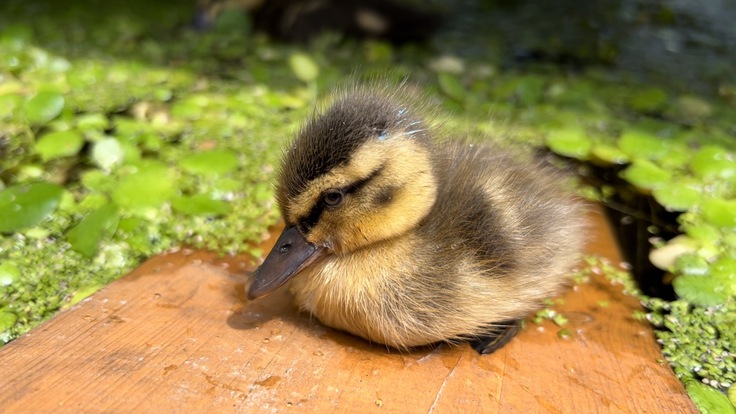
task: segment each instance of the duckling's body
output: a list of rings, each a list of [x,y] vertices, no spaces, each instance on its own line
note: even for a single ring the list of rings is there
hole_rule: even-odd
[[[541,301],[558,293],[565,283],[582,244],[580,204],[559,188],[559,175],[540,164],[521,164],[494,146],[436,139],[409,106],[360,88],[347,93],[322,114],[309,121],[285,156],[276,192],[291,237],[302,237],[314,252],[295,266],[291,287],[297,304],[327,325],[353,333],[374,342],[402,349],[444,341],[481,339],[479,351],[504,332],[539,306]],[[249,295],[254,298],[278,287],[282,282],[272,283],[274,263],[288,262],[291,252],[281,253],[278,248],[299,244],[280,240],[258,273]]]

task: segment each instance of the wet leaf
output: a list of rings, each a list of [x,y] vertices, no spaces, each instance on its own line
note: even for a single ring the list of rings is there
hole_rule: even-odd
[[[164,165],[156,163],[140,166],[137,172],[124,177],[120,180],[119,184],[112,193],[113,201],[118,204],[123,211],[127,211],[134,214],[143,215],[148,215],[152,209],[157,209],[164,203],[172,198],[176,191],[175,178],[173,172]]]
[[[292,71],[299,80],[307,83],[315,81],[320,73],[319,67],[312,57],[303,53],[296,53],[291,55],[288,62]]]
[[[675,269],[685,275],[698,276],[705,276],[709,270],[709,265],[706,259],[695,253],[686,253],[679,256],[675,261]]]
[[[79,130],[86,131],[102,131],[109,127],[109,121],[107,117],[103,114],[97,113],[91,113],[89,114],[83,114],[79,115],[76,119],[76,126]]]
[[[67,304],[63,307],[66,308],[73,306],[100,290],[104,286],[98,285],[89,285],[80,288],[77,290]]]
[[[443,72],[438,75],[438,80],[441,91],[446,95],[455,100],[459,102],[464,102],[467,94],[465,88],[460,81],[456,76],[449,73]]]
[[[723,285],[724,289],[729,296],[736,295],[736,258],[730,257],[721,257],[711,264],[710,269],[710,275]]]
[[[116,231],[120,217],[118,207],[112,202],[101,207],[87,216],[77,225],[67,232],[66,237],[73,249],[88,258],[92,258],[96,256],[101,241],[112,237]]]
[[[631,108],[638,112],[647,113],[654,113],[661,112],[667,104],[667,99],[668,97],[665,91],[659,88],[648,88],[634,94],[630,102]]]
[[[61,94],[54,92],[39,92],[31,98],[25,103],[25,111],[28,121],[33,124],[43,124],[55,118],[60,114],[64,107],[65,100]]]
[[[629,159],[628,155],[616,147],[608,145],[596,145],[591,152],[594,158],[609,164],[623,164],[628,163]]]
[[[17,265],[14,262],[5,260],[0,265],[0,286],[6,286],[10,285],[21,276],[21,272]]]
[[[140,251],[148,251],[155,242],[155,240],[150,236],[149,231],[153,230],[155,232],[156,230],[151,228],[149,222],[139,217],[128,217],[120,220],[117,235],[121,235],[123,239],[131,248]]]
[[[666,154],[668,150],[668,145],[667,140],[658,136],[642,130],[636,129],[629,129],[624,131],[618,142],[619,148],[625,153],[631,157],[645,158],[649,160],[657,160]]]
[[[13,327],[18,319],[16,314],[12,312],[5,310],[0,310],[0,333]]]
[[[63,188],[54,184],[42,182],[38,183],[12,186],[0,192],[0,211],[4,212],[0,216],[0,233],[11,233],[21,229],[34,226],[38,224],[55,211],[59,204],[63,193]]]
[[[639,159],[634,161],[631,165],[621,172],[621,176],[633,185],[642,189],[651,190],[662,187],[670,181],[671,177],[671,173],[668,171],[661,168],[655,164],[645,159]]]
[[[703,218],[708,222],[717,226],[724,227],[736,227],[736,200],[708,199],[702,202],[701,207]]]
[[[706,223],[701,222],[695,223],[687,223],[682,225],[683,228],[686,234],[693,239],[698,240],[702,242],[712,243],[720,239],[721,235],[720,234],[719,228]]]
[[[222,177],[217,179],[212,182],[213,188],[215,192],[222,195],[236,191],[244,187],[243,182],[237,180],[233,178],[226,177]],[[222,198],[220,197],[214,197],[217,198]]]
[[[196,195],[188,197],[179,197],[172,200],[172,206],[174,210],[187,215],[204,216],[217,216],[227,214],[230,210],[230,205],[227,201],[213,199],[206,195]]]
[[[694,122],[701,121],[711,116],[713,112],[712,105],[702,98],[692,95],[686,95],[678,98],[675,104],[674,111],[675,112],[674,116],[681,117],[690,122]]]
[[[125,154],[122,146],[118,140],[114,138],[105,138],[95,143],[92,150],[91,157],[95,164],[104,170],[110,170],[114,166],[122,164],[125,157]]]
[[[715,389],[698,381],[690,380],[685,383],[685,387],[688,394],[702,414],[736,414],[736,410],[726,395]]]
[[[115,188],[116,184],[112,177],[108,174],[98,169],[91,169],[81,174],[81,183],[88,189],[102,193],[109,193]]]
[[[702,276],[680,275],[675,278],[672,283],[674,289],[678,296],[694,304],[705,307],[723,304],[729,297],[728,293],[724,288],[720,281],[713,277],[707,276]]]
[[[6,119],[12,117],[15,113],[16,109],[21,105],[22,99],[19,95],[13,94],[4,94],[0,96],[0,119]]]
[[[561,155],[582,160],[586,159],[591,149],[592,145],[591,141],[587,136],[584,129],[579,127],[570,127],[550,131],[546,143],[551,150]]]
[[[733,154],[718,146],[708,145],[700,149],[694,156],[691,161],[690,166],[691,170],[698,176],[705,179],[722,178],[730,178],[736,176],[736,159]]]
[[[84,144],[84,140],[81,134],[77,131],[72,130],[52,132],[44,135],[38,140],[35,146],[35,150],[41,157],[44,162],[52,159],[71,156],[78,154]]]
[[[221,175],[233,171],[238,167],[239,163],[238,157],[233,151],[225,149],[216,149],[194,154],[185,158],[180,161],[180,166],[185,170],[192,173],[196,173],[206,175]]]
[[[674,181],[664,183],[653,191],[653,195],[656,200],[669,211],[686,211],[692,208],[700,202],[702,198],[702,193],[700,189],[684,184],[686,183]]]

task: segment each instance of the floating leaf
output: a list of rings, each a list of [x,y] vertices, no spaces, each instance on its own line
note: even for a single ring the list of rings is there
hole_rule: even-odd
[[[713,112],[711,104],[705,100],[696,96],[690,95],[686,95],[678,98],[675,104],[674,110],[677,116],[685,118],[686,121],[692,122],[701,121],[711,116]]]
[[[694,380],[685,381],[685,387],[688,394],[702,414],[736,414],[736,410],[729,400],[727,396],[714,388]]]
[[[648,88],[634,94],[630,102],[631,108],[638,112],[647,113],[654,113],[661,112],[667,103],[668,96],[667,96],[666,92],[659,88]]]
[[[5,286],[10,285],[21,276],[20,270],[14,262],[10,261],[4,261],[0,266],[0,286]]]
[[[598,160],[610,164],[623,164],[628,163],[629,159],[628,155],[616,147],[608,145],[596,145],[591,152],[592,156]]]
[[[63,307],[66,308],[73,306],[100,290],[104,286],[98,285],[87,285],[77,290],[67,304]]]
[[[221,175],[233,171],[238,167],[239,163],[237,155],[232,151],[225,149],[215,149],[191,155],[185,158],[180,161],[180,166],[185,170],[192,173],[197,173],[207,175]]]
[[[4,119],[9,118],[13,116],[16,110],[20,105],[22,101],[21,96],[14,94],[5,94],[0,96],[0,119]]]
[[[273,198],[273,186],[269,185],[269,183],[261,182],[249,187],[251,191],[251,195],[255,201],[260,203],[268,201]]]
[[[109,170],[113,167],[122,163],[125,157],[123,148],[118,140],[114,138],[105,138],[95,143],[92,150],[91,157],[95,164],[105,170]]]
[[[700,189],[689,186],[684,183],[675,181],[663,183],[661,187],[657,188],[653,191],[653,195],[657,202],[663,206],[669,211],[686,211],[690,209],[700,202],[702,198],[702,193]]]
[[[37,225],[56,210],[62,197],[63,188],[54,184],[42,182],[38,183],[12,186],[0,192],[0,228],[0,233],[11,233],[21,229]]]
[[[25,102],[25,110],[28,121],[33,124],[43,124],[55,118],[60,114],[64,107],[64,98],[61,94],[54,92],[40,92]]]
[[[101,241],[112,237],[116,231],[120,218],[117,206],[112,202],[101,207],[86,217],[77,225],[67,232],[66,237],[73,249],[88,258],[92,258],[96,256]]]
[[[457,77],[449,73],[443,72],[438,75],[438,80],[441,91],[446,95],[455,100],[459,102],[464,102],[466,98],[466,92],[465,88]]]
[[[172,207],[178,212],[189,215],[202,216],[217,216],[227,214],[230,210],[230,205],[227,201],[213,199],[206,195],[196,195],[189,197],[179,197],[172,200]]]
[[[136,163],[142,159],[142,153],[140,147],[133,142],[116,140],[119,144],[122,152],[122,157],[119,162],[127,164],[132,164]]]
[[[736,160],[733,154],[718,146],[709,145],[703,147],[695,154],[690,163],[690,167],[693,172],[700,177],[705,179],[722,178],[730,178],[736,176]]]
[[[304,82],[313,82],[319,75],[319,67],[315,61],[309,55],[302,53],[296,53],[291,55],[288,62],[291,69],[297,78]]]
[[[677,257],[675,261],[675,269],[685,275],[698,276],[703,276],[707,274],[709,270],[709,265],[706,259],[695,253],[686,253]]]
[[[721,257],[710,265],[710,275],[722,284],[728,295],[736,295],[736,258],[730,257]]]
[[[107,117],[103,114],[97,113],[91,113],[87,114],[82,114],[77,117],[75,121],[77,129],[84,131],[102,131],[109,127],[109,121]]]
[[[7,330],[14,326],[18,318],[16,314],[12,312],[5,310],[0,310],[0,333]]]
[[[708,276],[702,276],[680,275],[675,278],[672,283],[674,289],[678,296],[694,304],[705,307],[723,304],[729,297],[728,293],[720,281],[715,278]]]
[[[650,190],[662,187],[670,181],[671,177],[671,173],[668,171],[661,168],[648,160],[643,159],[639,159],[634,161],[631,165],[621,172],[622,177],[632,184],[642,189]]]
[[[546,142],[549,148],[553,151],[561,155],[582,160],[586,159],[591,149],[592,145],[591,141],[587,136],[584,129],[579,127],[569,127],[550,131]]]
[[[712,225],[700,221],[696,223],[683,223],[682,227],[686,234],[693,239],[703,242],[709,243],[713,243],[721,238],[720,230]]]
[[[158,208],[164,203],[172,198],[176,191],[174,176],[172,171],[164,165],[156,163],[152,163],[139,167],[138,171],[122,178],[117,187],[112,193],[113,201],[119,205],[123,210],[136,214],[149,214],[151,210]]]
[[[667,140],[645,131],[637,129],[629,129],[624,132],[618,141],[618,145],[620,149],[631,157],[645,158],[651,160],[657,160],[666,154],[669,150]]]
[[[71,156],[78,154],[84,144],[84,140],[82,136],[78,131],[71,130],[53,132],[43,135],[37,142],[35,146],[35,150],[41,157],[44,162],[52,159]]]
[[[81,174],[81,183],[88,189],[102,193],[109,193],[116,187],[116,183],[110,175],[98,169],[90,169]]]
[[[701,207],[703,218],[708,222],[717,226],[724,227],[736,227],[736,200],[708,199],[702,202]]]
[[[233,178],[227,177],[221,177],[217,179],[212,181],[212,186],[216,193],[223,195],[237,191],[243,188],[244,186],[242,181]],[[214,197],[217,198],[222,198],[220,197]]]
[[[150,251],[151,247],[157,242],[155,238],[151,237],[151,233],[155,234],[158,230],[150,226],[149,222],[142,218],[138,217],[128,217],[120,220],[116,237],[119,235],[128,245],[128,246],[136,251]]]

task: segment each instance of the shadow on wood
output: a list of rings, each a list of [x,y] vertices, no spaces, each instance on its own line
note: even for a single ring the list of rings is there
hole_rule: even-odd
[[[425,413],[430,412],[671,413],[697,412],[670,368],[656,361],[662,358],[649,326],[632,318],[632,313],[640,305],[600,275],[564,295],[565,304],[558,307],[570,320],[571,339],[558,339],[558,328],[550,323],[539,325],[528,323],[524,331],[498,352],[481,357],[466,344],[453,347],[445,345],[401,354],[320,325],[294,309],[285,288],[251,303],[245,298],[246,270],[252,267],[241,257],[221,259],[210,253],[182,251],[153,258],[140,268],[33,331],[0,349],[0,407],[7,412],[153,412],[332,411]],[[588,250],[617,262],[621,260],[606,222],[597,210],[593,215],[597,237]]]

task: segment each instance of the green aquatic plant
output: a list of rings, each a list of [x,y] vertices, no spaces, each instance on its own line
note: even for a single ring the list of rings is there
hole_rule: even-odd
[[[579,118],[574,126],[552,130],[547,135],[547,146],[558,154],[585,162],[591,162],[623,180],[613,192],[635,192],[641,197],[651,197],[661,210],[679,214],[676,224],[680,234],[669,240],[657,239],[657,225],[650,226],[651,261],[669,275],[678,300],[670,302],[638,294],[649,311],[648,318],[657,329],[655,333],[663,347],[663,353],[679,377],[686,383],[688,392],[702,411],[719,412],[729,401],[714,389],[724,392],[736,382],[736,360],[733,353],[736,331],[736,152],[736,140],[721,138],[733,133],[713,113],[723,113],[720,107],[726,104],[688,96],[672,105],[662,91],[653,89],[633,93],[628,105],[617,106],[613,100],[606,105],[631,120],[628,125],[617,120],[606,120],[596,125]],[[629,212],[632,216],[654,214],[646,211],[637,213],[635,205]],[[599,197],[604,204],[612,197],[610,193]],[[652,118],[663,114],[670,119],[664,121]],[[601,190],[607,189],[605,182],[598,184]],[[707,119],[713,123],[699,123]],[[615,202],[611,208],[620,208]]]

